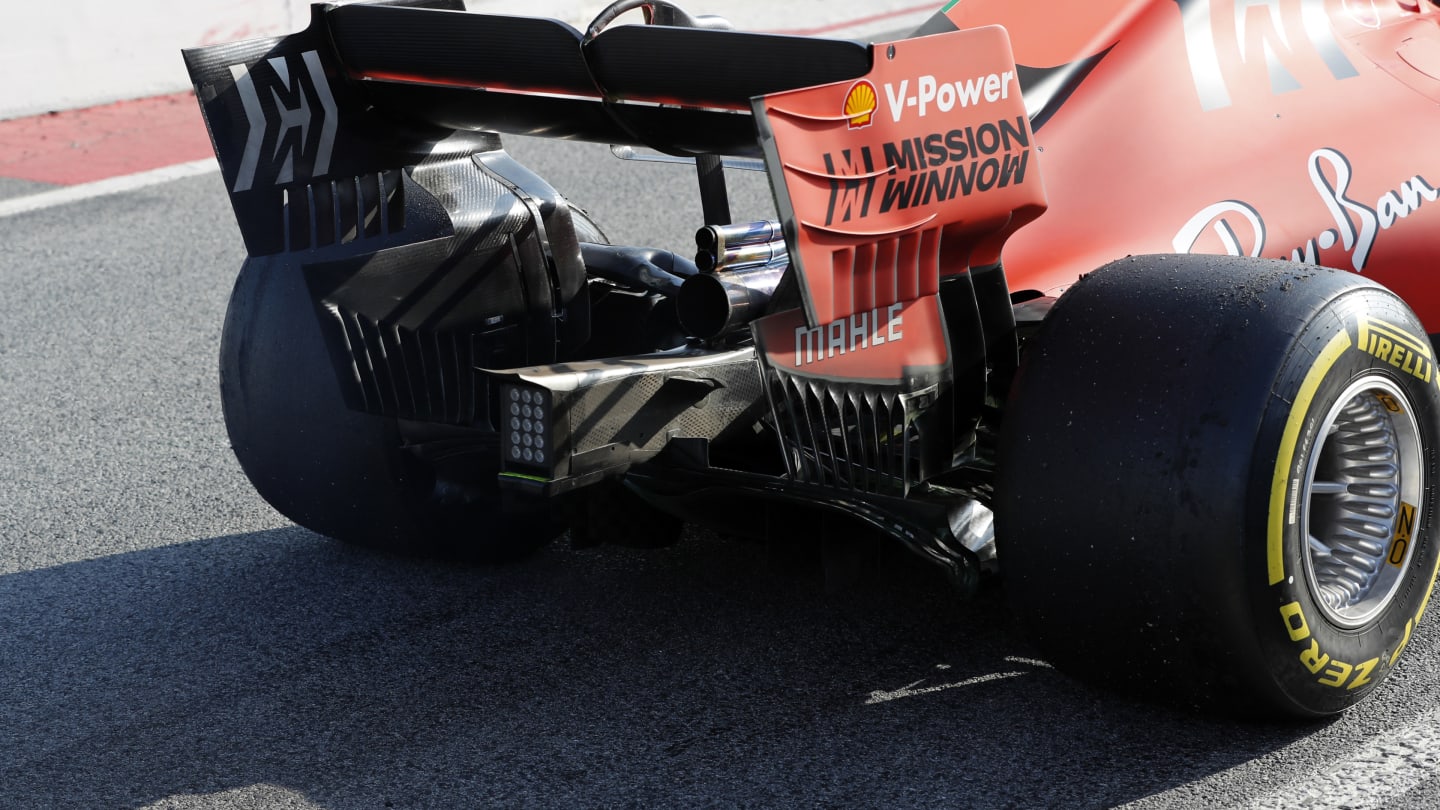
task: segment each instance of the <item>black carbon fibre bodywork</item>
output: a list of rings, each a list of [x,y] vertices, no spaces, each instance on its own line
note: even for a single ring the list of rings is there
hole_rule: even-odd
[[[346,389],[353,407],[388,416],[461,425],[491,427],[486,379],[480,369],[550,362],[576,352],[589,338],[589,304],[577,238],[568,208],[559,195],[498,150],[428,163],[413,171],[419,185],[444,200],[457,235],[369,255],[307,265],[304,271],[341,367],[349,369]]]

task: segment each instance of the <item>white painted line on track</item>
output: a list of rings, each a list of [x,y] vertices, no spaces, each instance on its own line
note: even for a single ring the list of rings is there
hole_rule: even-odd
[[[873,705],[899,699],[934,693],[947,690],[967,687],[999,680],[1005,680],[1029,674],[1025,671],[1012,671],[990,673],[956,682],[920,687],[929,678],[923,678],[896,690],[875,690],[870,693],[864,705]],[[1014,656],[1005,656],[1005,662],[1023,664],[1040,669],[1053,669],[1052,665],[1044,661]],[[950,669],[950,665],[942,664],[935,668],[942,671]]]
[[[920,680],[899,689],[891,691],[877,690],[870,693],[864,705],[873,705],[900,699],[934,693],[942,691],[972,686],[999,680],[1004,680],[1022,676],[1029,673],[1019,671],[991,673],[956,682],[924,687],[919,686],[925,679]]]
[[[202,160],[174,165],[152,170],[78,185],[62,187],[22,197],[0,200],[0,218],[36,211],[58,206],[135,190],[176,180],[218,171],[218,164],[214,157]]]
[[[1312,776],[1292,782],[1235,808],[1241,810],[1287,810],[1291,808],[1345,808],[1349,810],[1378,810],[1392,805],[1396,799],[1412,789],[1440,775],[1440,707],[1419,715],[1411,723],[1378,735],[1356,749],[1351,756]]]

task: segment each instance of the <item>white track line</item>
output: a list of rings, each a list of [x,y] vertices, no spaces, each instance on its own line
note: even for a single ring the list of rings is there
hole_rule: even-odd
[[[892,691],[875,690],[870,693],[864,705],[871,705],[958,688],[963,688],[989,682],[1019,677],[1029,673],[1020,671],[992,673],[974,677],[962,681],[919,688],[924,679]]]
[[[1391,806],[1396,799],[1417,786],[1440,776],[1440,709],[1433,709],[1418,716],[1410,723],[1375,736],[1356,749],[1349,757],[1312,776],[1292,782],[1241,805],[1242,810],[1286,810],[1290,808],[1344,808],[1348,810],[1372,810]]]
[[[210,158],[89,183],[63,187],[22,197],[0,200],[0,218],[7,217],[100,197],[131,191],[176,180],[218,171],[216,159]]]
[[[1307,779],[1298,780],[1266,795],[1257,797],[1246,805],[1247,810],[1301,807],[1331,807],[1353,809],[1386,807],[1395,798],[1440,774],[1440,709],[1434,709],[1419,716],[1410,724],[1376,736],[1359,748],[1348,758]]]

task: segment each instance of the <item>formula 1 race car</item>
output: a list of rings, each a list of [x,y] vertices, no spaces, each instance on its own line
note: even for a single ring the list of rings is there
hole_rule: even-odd
[[[745,32],[658,0],[619,0],[582,32],[557,20],[466,13],[458,0],[314,6],[310,27],[291,36],[194,49],[184,53],[249,255],[234,288],[221,343],[221,395],[233,451],[261,496],[296,523],[350,544],[507,560],[571,531],[576,542],[669,543],[686,520],[759,535],[819,514],[838,543],[854,525],[881,532],[942,567],[962,590],[992,568],[1040,648],[1059,668],[1101,684],[1244,713],[1320,716],[1340,712],[1378,687],[1418,628],[1436,577],[1439,283],[1428,268],[1440,245],[1440,191],[1424,176],[1440,119],[1440,3],[1384,0],[1107,0],[1039,5],[990,0],[951,1],[910,37],[883,44]],[[694,258],[656,246],[611,244],[594,220],[503,150],[502,133],[612,143],[633,153],[694,161],[703,211]],[[769,173],[775,220],[732,224],[725,173],[749,165]]]

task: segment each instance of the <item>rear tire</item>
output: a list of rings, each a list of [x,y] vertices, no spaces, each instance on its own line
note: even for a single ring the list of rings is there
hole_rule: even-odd
[[[476,435],[478,453],[467,456],[464,479],[438,476],[432,464],[407,450],[401,425],[394,419],[351,410],[347,406],[301,270],[278,258],[247,259],[232,294],[221,340],[220,377],[223,410],[232,447],[243,470],[261,496],[279,512],[303,527],[346,543],[395,552],[497,562],[525,556],[552,540],[565,528],[558,519],[546,513],[503,514],[497,484],[498,442],[485,454],[486,434]]]
[[[1167,256],[1127,258],[1084,278],[1059,301],[1025,353],[1003,426],[996,512],[1000,567],[1013,607],[1055,665],[1100,685],[1118,686],[1167,700],[1250,715],[1324,716],[1342,711],[1373,691],[1398,660],[1426,607],[1437,570],[1435,466],[1440,397],[1433,351],[1420,324],[1395,295],[1355,275],[1297,264],[1223,257]]]

